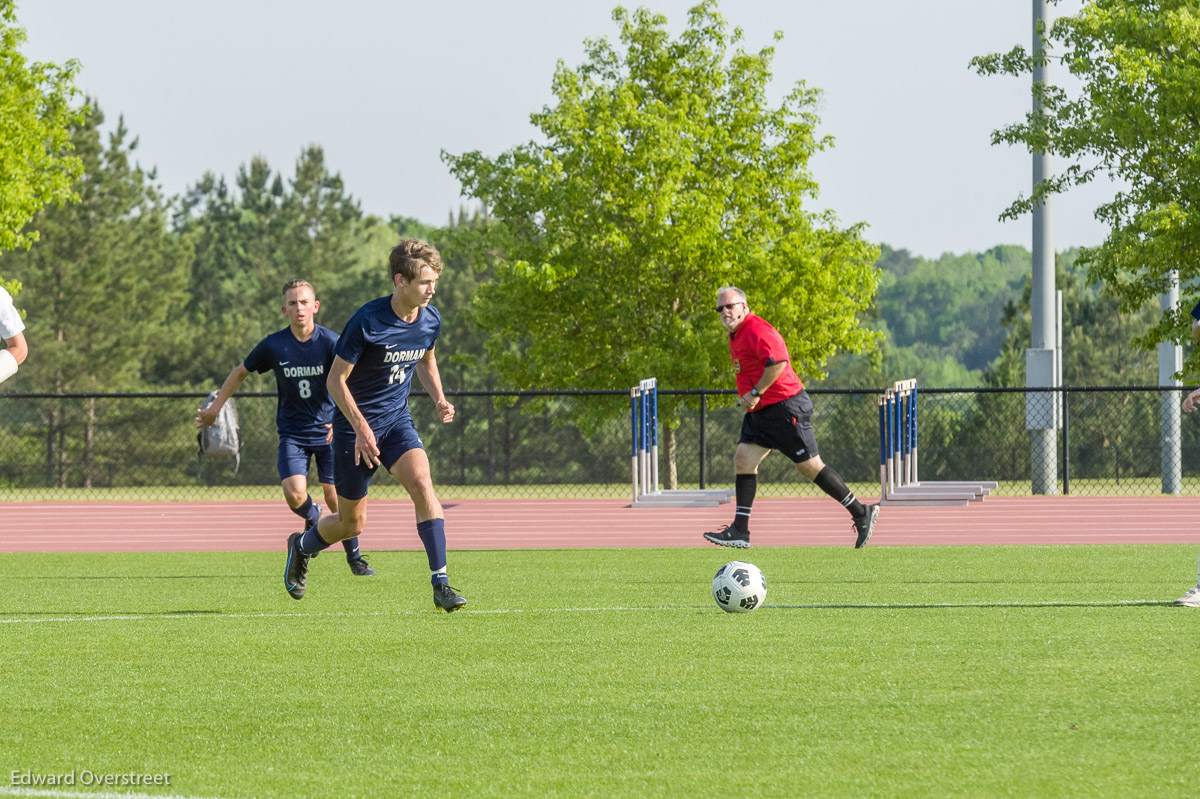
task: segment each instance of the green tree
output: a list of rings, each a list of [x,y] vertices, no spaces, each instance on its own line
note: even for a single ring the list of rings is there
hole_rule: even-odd
[[[26,224],[46,205],[74,199],[73,186],[83,167],[72,149],[71,130],[82,122],[87,107],[71,109],[70,102],[77,91],[72,83],[80,65],[74,59],[59,67],[52,63],[30,62],[19,51],[26,38],[25,30],[17,26],[15,0],[0,0],[0,252],[17,248],[27,248],[38,239],[38,229]]]
[[[167,204],[153,183],[155,176],[133,161],[135,145],[122,121],[104,144],[100,130],[104,117],[95,103],[72,134],[73,148],[83,163],[84,173],[73,187],[80,201],[66,206],[47,206],[31,221],[43,234],[33,248],[0,255],[0,270],[18,277],[27,289],[29,338],[37,342],[38,357],[30,359],[19,375],[24,387],[37,391],[64,393],[139,389],[146,385],[154,364],[182,340],[185,332],[174,324],[183,307],[191,252],[189,246],[169,230]],[[98,408],[92,399],[79,409],[57,400],[43,406],[49,484],[65,485],[72,463],[82,463],[84,485],[92,485],[92,448]]]
[[[1056,284],[1063,293],[1063,384],[1070,386],[1150,385],[1157,382],[1157,354],[1135,345],[1154,327],[1157,312],[1157,302],[1147,302],[1134,312],[1125,311],[1118,300],[1095,285],[1089,285],[1086,274],[1079,262],[1080,250],[1060,253],[1057,265]],[[1003,324],[1007,332],[1000,354],[985,371],[985,381],[989,386],[1025,386],[1025,352],[1031,341],[1031,284],[1027,277],[1020,298],[1006,302],[1003,309]]]
[[[1063,157],[1067,168],[1035,187],[1030,197],[1019,197],[1002,215],[1013,219],[1046,197],[1106,175],[1124,185],[1095,215],[1110,228],[1104,243],[1079,255],[1091,282],[1101,282],[1126,314],[1139,314],[1146,304],[1166,290],[1175,269],[1186,286],[1194,286],[1200,275],[1200,111],[1197,101],[1200,71],[1200,14],[1193,0],[1089,0],[1077,15],[1060,17],[1043,34],[1047,55],[1030,54],[1023,47],[975,58],[972,63],[980,74],[1030,75],[1039,56],[1064,65],[1083,85],[1077,97],[1056,86],[1039,84],[1032,89],[1042,106],[1022,121],[993,132],[993,143],[1023,144],[1032,150]],[[1157,323],[1136,339],[1147,350],[1163,338],[1186,339],[1190,321],[1186,313],[1196,298],[1193,291],[1179,311],[1161,313]],[[1200,368],[1199,348],[1187,356],[1188,371]]]
[[[328,170],[321,147],[309,146],[297,158],[294,177],[287,182],[260,157],[239,169],[232,189],[223,178],[206,173],[183,197],[174,223],[178,231],[194,243],[195,251],[186,317],[195,330],[203,330],[162,369],[176,381],[207,384],[224,377],[263,335],[283,326],[280,289],[285,281],[299,277],[313,282],[322,305],[317,321],[338,331],[352,312],[374,294],[364,293],[364,286],[378,285],[378,294],[387,293],[386,253],[395,238],[380,220],[363,215],[357,202],[346,191],[341,176]]]
[[[861,239],[862,224],[841,228],[832,212],[814,213],[803,206],[818,193],[808,160],[832,141],[816,137],[818,92],[799,81],[775,108],[766,99],[774,50],[744,51],[741,29],[731,29],[709,0],[690,10],[687,27],[676,40],[668,35],[665,18],[645,10],[614,10],[621,48],[602,38],[586,41],[587,62],[575,70],[559,62],[552,85],[555,103],[530,116],[542,137],[490,159],[477,152],[442,156],[469,196],[483,201],[490,218],[475,240],[478,260],[495,259],[495,280],[478,287],[471,316],[485,333],[487,353],[498,374],[515,388],[613,388],[653,374],[665,388],[729,383],[727,341],[712,312],[717,288],[737,284],[785,336],[798,371],[818,374],[834,350],[868,347],[874,335],[858,322],[876,287],[875,247]],[[601,416],[581,402],[575,421],[584,427],[599,424]],[[661,411],[667,424],[674,424],[676,404],[664,396]]]
[[[884,244],[877,264],[881,277],[875,300],[864,317],[881,336],[872,350],[863,354],[841,353],[830,360],[828,378],[813,384],[842,388],[884,387],[899,378],[917,378],[922,385],[933,387],[966,387],[982,384],[983,370],[998,356],[1007,331],[1001,313],[1007,301],[1018,299],[1031,265],[1030,253],[1022,247],[998,246],[981,253],[945,253],[934,261]]]

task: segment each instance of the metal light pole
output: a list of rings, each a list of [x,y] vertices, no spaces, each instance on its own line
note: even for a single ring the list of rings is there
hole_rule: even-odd
[[[1160,417],[1161,421],[1161,475],[1162,493],[1177,495],[1181,494],[1181,400],[1178,392],[1162,392],[1161,397]],[[1160,386],[1179,386],[1180,382],[1174,375],[1182,369],[1182,348],[1172,341],[1165,341],[1158,344],[1158,374]],[[1172,272],[1170,289],[1160,297],[1161,309],[1166,310],[1178,308],[1180,294],[1178,272]]]
[[[1031,345],[1026,352],[1026,388],[1059,386],[1055,353],[1057,341],[1055,311],[1056,282],[1052,226],[1051,198],[1047,197],[1033,207],[1031,314],[1032,318]],[[1046,392],[1026,393],[1026,424],[1031,440],[1032,490],[1035,494],[1057,494],[1057,428],[1059,424],[1057,395]],[[1046,50],[1042,32],[1049,24],[1046,0],[1033,0],[1033,51],[1035,58],[1032,77],[1034,87],[1050,82],[1049,62],[1042,58]],[[1035,187],[1051,175],[1051,156],[1038,152],[1033,152],[1032,182]],[[1035,93],[1032,110],[1035,116],[1039,113],[1041,104]]]

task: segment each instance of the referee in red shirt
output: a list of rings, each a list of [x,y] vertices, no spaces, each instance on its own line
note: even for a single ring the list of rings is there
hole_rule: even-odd
[[[795,463],[797,471],[843,505],[852,516],[857,548],[863,547],[870,537],[879,514],[879,507],[862,505],[848,488],[838,473],[821,459],[811,423],[812,401],[790,363],[790,356],[783,338],[775,328],[748,308],[745,292],[735,287],[723,287],[718,291],[716,308],[722,323],[729,332],[730,350],[741,407],[746,411],[734,460],[736,477],[736,510],[733,523],[722,531],[704,533],[704,539],[721,546],[749,548],[749,518],[755,494],[758,466],[772,449],[779,450]]]

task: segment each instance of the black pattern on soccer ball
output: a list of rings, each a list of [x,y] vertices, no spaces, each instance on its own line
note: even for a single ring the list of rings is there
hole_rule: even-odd
[[[758,605],[759,599],[757,595],[751,595],[741,599],[740,606],[747,611],[754,609]]]
[[[732,580],[733,580],[743,587],[747,587],[751,581],[751,577],[749,571],[743,568],[735,569],[730,576]]]
[[[716,601],[723,606],[728,606],[731,596],[731,589],[727,586],[721,586],[714,594]]]

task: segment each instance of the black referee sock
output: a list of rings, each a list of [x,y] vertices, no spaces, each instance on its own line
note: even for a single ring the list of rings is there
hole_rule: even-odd
[[[736,510],[733,525],[739,532],[748,534],[748,523],[752,505],[756,494],[756,474],[736,474],[735,479],[735,492]]]
[[[861,517],[865,512],[865,508],[848,488],[838,473],[831,467],[826,465],[816,477],[813,482],[827,494],[840,502],[856,518]]]

